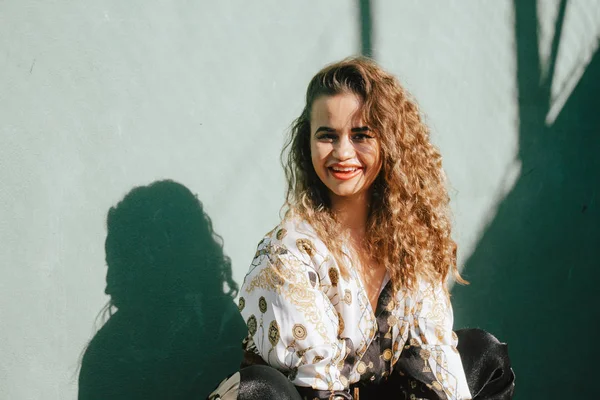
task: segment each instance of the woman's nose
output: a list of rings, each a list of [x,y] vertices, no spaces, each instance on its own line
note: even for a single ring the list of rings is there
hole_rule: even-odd
[[[344,135],[338,141],[334,149],[334,156],[341,161],[353,158],[355,154],[355,150],[353,144],[348,136]]]

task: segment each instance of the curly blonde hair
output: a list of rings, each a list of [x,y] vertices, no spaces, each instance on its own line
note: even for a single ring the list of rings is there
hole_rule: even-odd
[[[451,226],[449,212],[449,201],[440,153],[430,142],[428,129],[422,120],[416,103],[393,75],[386,72],[373,61],[364,57],[354,57],[326,66],[313,77],[307,89],[305,106],[300,116],[292,124],[289,138],[281,154],[287,182],[286,216],[296,215],[311,224],[337,260],[343,274],[347,275],[338,222],[330,207],[328,190],[318,177],[312,164],[310,149],[310,122],[313,103],[319,97],[347,93],[356,94],[361,100],[363,105],[361,110],[363,119],[379,140],[382,163],[382,167],[371,189],[371,204],[366,229],[366,249],[378,263],[389,271],[394,289],[414,288],[418,277],[433,282],[446,282],[451,270],[457,282],[466,283],[460,276],[456,263],[456,244],[451,237]]]

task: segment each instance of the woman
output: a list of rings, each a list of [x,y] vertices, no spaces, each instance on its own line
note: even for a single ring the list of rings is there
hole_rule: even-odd
[[[510,398],[512,391],[512,374],[503,345],[482,331],[468,333],[479,337],[506,364],[466,374],[457,348],[458,338],[452,330],[453,318],[447,285],[450,274],[463,283],[456,266],[456,245],[450,236],[449,203],[439,151],[430,143],[428,130],[421,120],[417,106],[395,78],[367,58],[352,58],[324,67],[308,85],[305,109],[292,126],[286,169],[288,185],[286,215],[282,222],[261,241],[240,293],[239,308],[248,326],[246,365],[267,363],[271,368],[249,367],[241,371],[240,398],[260,398],[260,376],[265,390],[274,391],[282,398],[298,398],[288,381],[294,385],[301,398],[314,399],[343,398],[367,399],[394,398],[458,399],[483,398]],[[470,366],[475,358],[471,351],[467,359]]]

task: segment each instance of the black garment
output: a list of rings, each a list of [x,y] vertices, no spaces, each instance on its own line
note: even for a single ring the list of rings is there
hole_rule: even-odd
[[[461,357],[461,361],[465,370],[469,388],[473,398],[478,399],[503,400],[512,398],[515,384],[515,376],[510,364],[507,345],[498,341],[494,336],[480,329],[464,329],[456,332],[459,339],[457,347]]]
[[[459,339],[458,348],[471,394],[475,400],[511,400],[514,390],[514,374],[511,368],[506,345],[499,342],[493,335],[478,329],[465,329],[456,332]],[[380,399],[410,399],[411,393],[418,399],[437,400],[446,398],[444,394],[427,385],[424,377],[407,375],[404,371],[409,370],[414,371],[414,363],[420,363],[423,359],[404,350],[391,375],[375,383],[361,381],[352,385],[349,391],[335,393],[350,400],[357,387],[361,400]],[[293,388],[289,380],[282,374],[273,368],[265,366],[254,365],[241,370],[240,390],[238,400],[279,399],[301,400],[328,399],[332,393],[328,391],[319,391],[308,388]]]
[[[261,400],[266,399],[289,400],[302,400],[301,396],[288,378],[276,369],[266,365],[253,365],[240,370],[240,383],[238,400]]]

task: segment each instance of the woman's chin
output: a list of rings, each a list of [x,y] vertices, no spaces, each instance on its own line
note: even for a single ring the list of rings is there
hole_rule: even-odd
[[[345,199],[350,199],[354,197],[357,197],[363,191],[361,190],[356,190],[352,188],[335,188],[335,190],[330,190],[331,194],[335,197]]]

